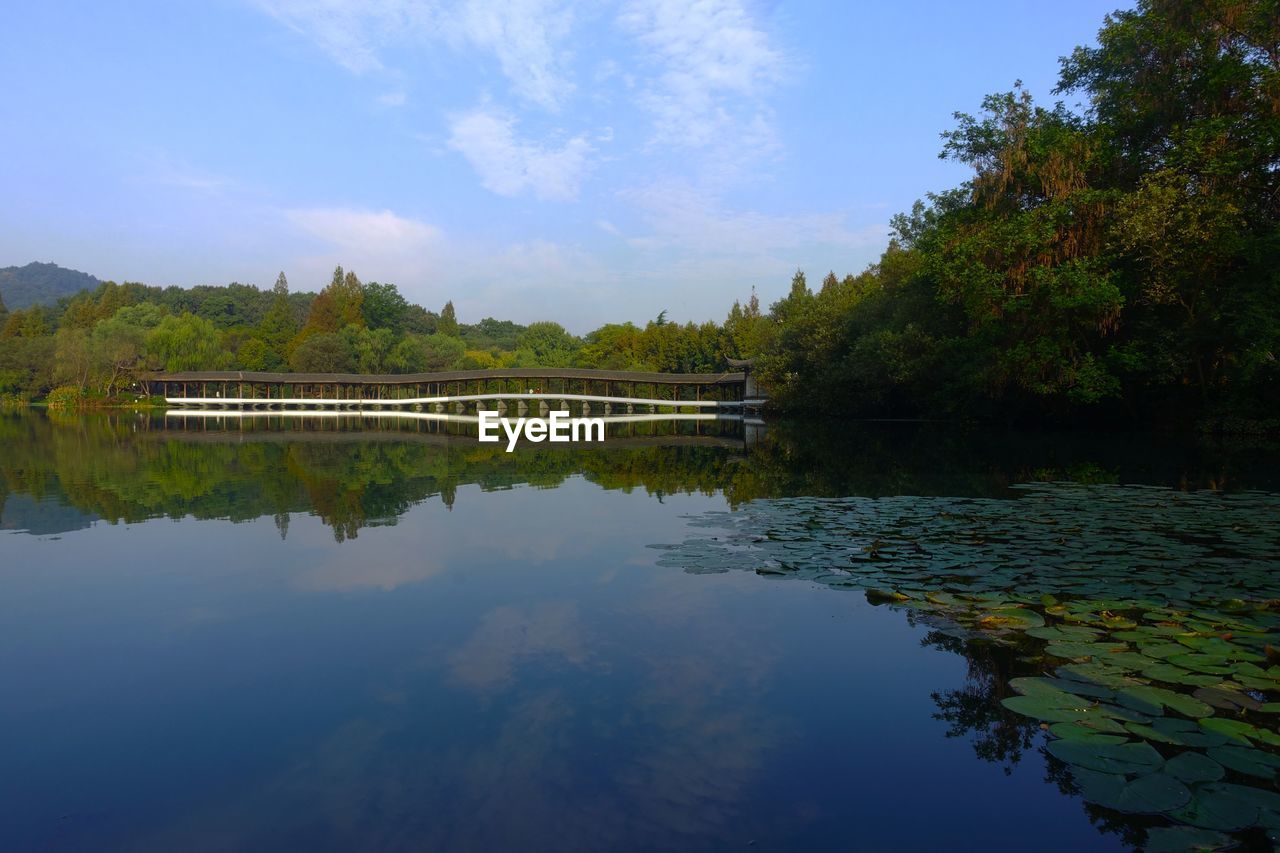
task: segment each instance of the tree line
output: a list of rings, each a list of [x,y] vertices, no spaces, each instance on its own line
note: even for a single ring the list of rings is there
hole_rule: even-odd
[[[1081,47],[1062,59],[1056,94],[1078,102],[1038,105],[1022,87],[986,98],[978,115],[958,113],[939,156],[968,165],[972,176],[960,186],[933,194],[893,220],[890,245],[877,262],[855,275],[828,274],[817,289],[798,271],[786,296],[763,311],[756,298],[734,304],[723,322],[674,324],[662,313],[644,326],[611,323],[579,338],[552,321],[523,326],[491,319],[461,325],[450,303],[437,313],[407,303],[393,284],[365,283],[341,268],[318,295],[291,293],[283,275],[270,292],[240,285],[183,290],[109,284],[54,306],[0,314],[0,393],[33,395],[65,383],[111,395],[139,368],[394,372],[515,366],[570,366],[686,372],[724,370],[727,358],[751,358],[776,407],[875,416],[1132,420],[1280,426],[1280,14],[1268,0],[1140,0],[1136,8],[1107,16],[1095,47]]]
[[[742,351],[733,335],[734,324],[667,322],[664,312],[641,328],[633,323],[608,324],[580,338],[551,320],[523,325],[487,317],[474,324],[460,323],[451,300],[438,313],[408,302],[393,283],[362,282],[354,272],[337,267],[329,283],[317,293],[293,293],[283,272],[269,291],[246,285],[157,288],[135,283],[108,282],[47,307],[37,305],[8,313],[0,301],[0,393],[16,400],[39,397],[61,387],[105,398],[130,391],[139,373],[147,371],[228,370],[392,374],[503,367],[593,367],[668,372],[716,372]]]

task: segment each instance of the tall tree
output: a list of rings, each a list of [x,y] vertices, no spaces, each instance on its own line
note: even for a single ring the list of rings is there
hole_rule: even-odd
[[[454,307],[450,299],[445,305],[441,312],[437,325],[437,333],[448,336],[457,336],[459,333],[459,325]]]
[[[363,299],[363,292],[360,282],[353,272],[345,272],[341,266],[336,266],[331,281],[313,300],[307,320],[302,329],[291,343],[291,351],[312,335],[336,333],[348,325],[363,326],[364,320],[361,310]],[[294,361],[290,353],[290,362]]]
[[[253,346],[250,354],[255,364],[259,365],[258,369],[271,369],[284,363],[287,353],[288,343],[298,332],[290,300],[288,281],[283,270],[279,275],[272,289],[271,304],[260,326],[262,344]]]

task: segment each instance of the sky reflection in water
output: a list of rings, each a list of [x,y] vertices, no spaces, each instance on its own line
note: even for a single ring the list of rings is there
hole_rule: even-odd
[[[33,415],[2,418],[3,527],[32,533],[0,535],[0,746],[0,840],[7,849],[737,849],[793,850],[1005,847],[1034,830],[1039,848],[1114,847],[1121,839],[1094,828],[1080,802],[1057,791],[1037,750],[981,750],[981,738],[934,716],[954,698],[980,694],[994,669],[861,595],[739,573],[696,575],[658,566],[650,543],[680,541],[687,533],[685,516],[780,494],[892,492],[895,482],[938,493],[997,493],[1028,470],[1080,469],[1119,477],[1106,458],[1027,453],[1012,462],[953,439],[911,439],[951,466],[911,467],[892,444],[803,445],[783,428],[748,450],[732,431],[710,439],[678,434],[587,452],[526,448],[511,456],[482,452],[465,438],[441,445],[343,433],[334,440],[184,433],[126,419],[56,424]],[[1146,474],[1148,479],[1261,476],[1266,450],[1186,451],[1185,463]]]

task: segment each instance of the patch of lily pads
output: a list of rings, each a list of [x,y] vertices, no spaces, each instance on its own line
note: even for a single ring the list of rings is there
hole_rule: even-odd
[[[870,602],[908,609],[949,633],[1013,645],[1037,674],[1011,680],[1004,708],[1041,723],[1048,735],[1045,751],[1066,764],[1084,801],[1119,813],[1158,816],[1168,822],[1148,831],[1147,849],[1220,849],[1242,830],[1280,834],[1280,581],[1280,496],[1264,493],[1183,492],[1149,487],[1055,483],[1019,486],[1017,499],[892,497],[831,499],[803,498],[755,501],[732,513],[706,513],[689,521],[709,533],[663,549],[659,563],[697,573],[745,570],[863,591]]]

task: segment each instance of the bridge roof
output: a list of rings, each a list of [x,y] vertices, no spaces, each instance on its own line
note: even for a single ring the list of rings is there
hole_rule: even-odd
[[[740,372],[676,374],[672,373],[565,368],[506,368],[500,369],[448,371],[435,373],[389,374],[277,373],[271,372],[227,371],[162,372],[143,374],[140,378],[150,381],[173,382],[235,382],[279,384],[409,385],[413,384],[493,379],[581,379],[643,383],[691,385],[737,384],[745,382],[745,374]]]

